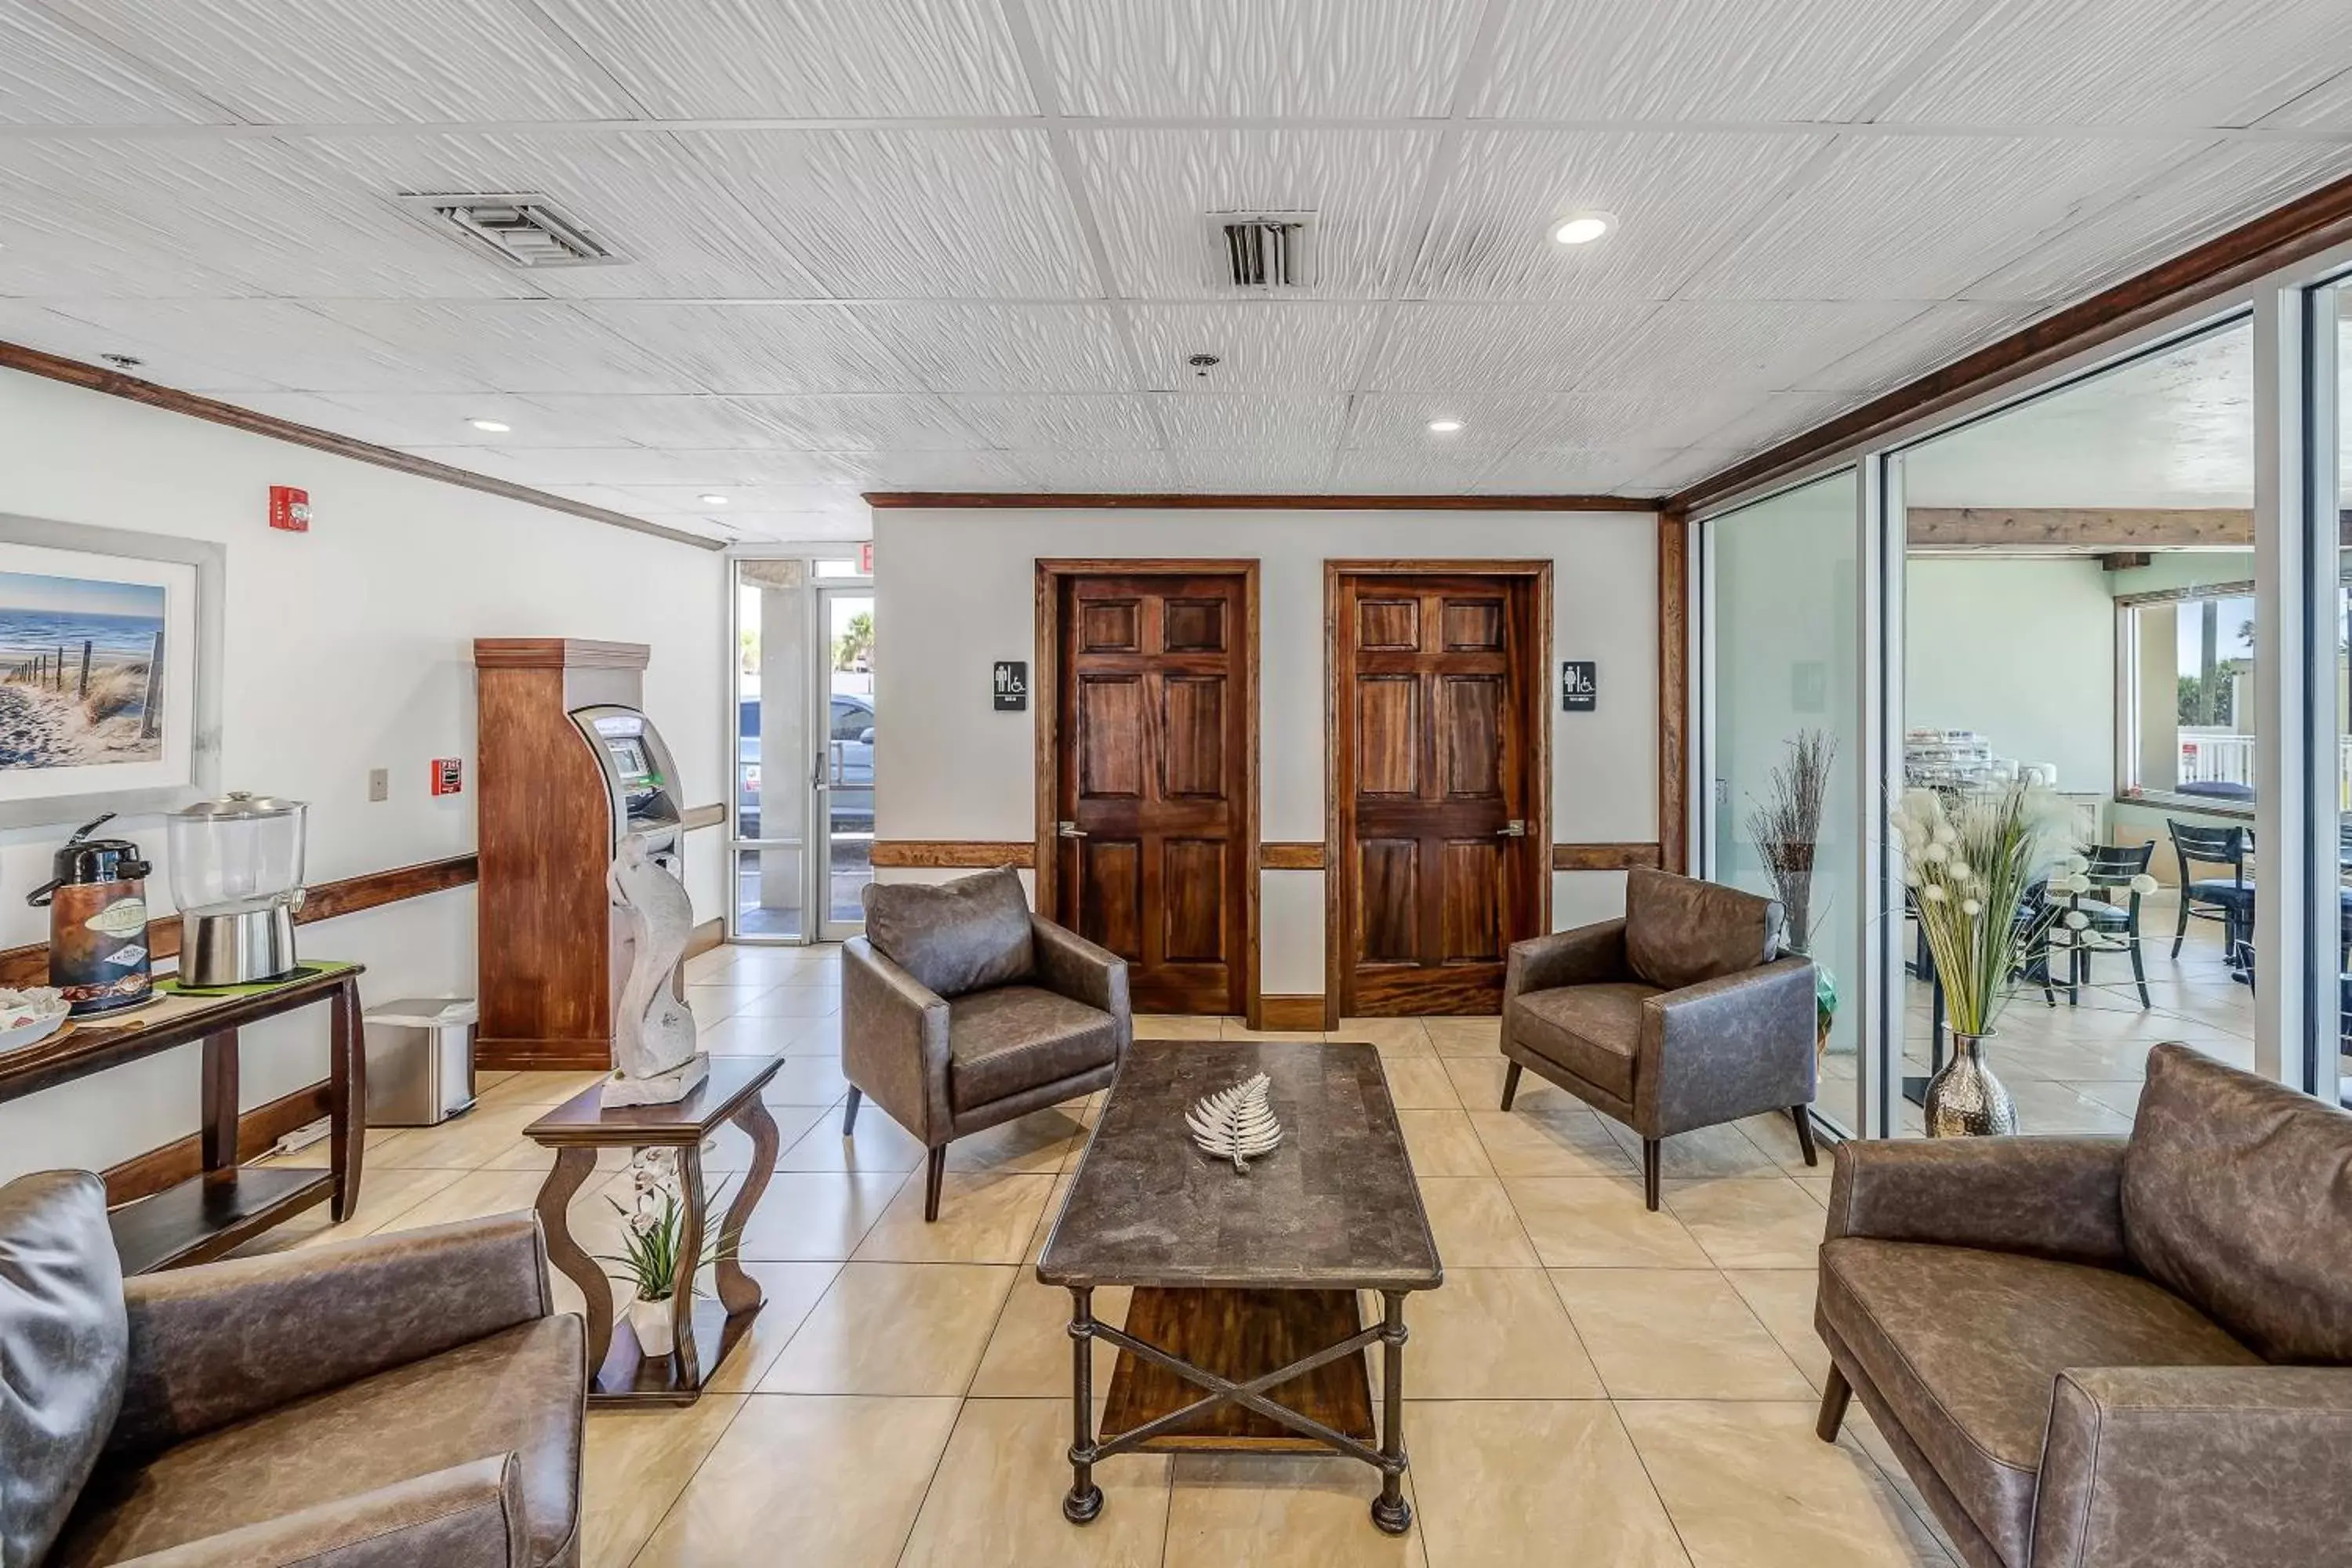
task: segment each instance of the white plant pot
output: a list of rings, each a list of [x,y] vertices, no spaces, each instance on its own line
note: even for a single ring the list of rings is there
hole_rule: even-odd
[[[672,1301],[667,1298],[657,1300],[636,1298],[631,1300],[627,1310],[628,1321],[638,1340],[642,1355],[647,1359],[666,1358],[674,1352],[675,1343]]]

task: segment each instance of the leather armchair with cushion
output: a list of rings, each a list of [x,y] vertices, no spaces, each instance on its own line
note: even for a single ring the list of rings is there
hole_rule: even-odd
[[[581,1321],[554,1314],[538,1221],[528,1213],[129,1279],[120,1276],[96,1175],[59,1171],[19,1178],[0,1190],[0,1329],[11,1376],[0,1389],[0,1441],[7,1452],[8,1485],[0,1494],[0,1563],[66,1568],[131,1563],[148,1568],[253,1568],[331,1563],[338,1568],[571,1568],[579,1562],[580,1479],[586,1374]]]
[[[2273,1568],[2346,1561],[2352,1543],[2352,1116],[2169,1043],[2152,1051],[2136,1126],[2128,1138],[2040,1137],[1847,1143],[1837,1148],[1815,1322],[1833,1358],[1820,1433],[1833,1439],[1850,1398],[1857,1394],[1972,1568],[2075,1568],[2122,1563]]]
[[[1633,1128],[1642,1138],[1646,1206],[1657,1210],[1664,1138],[1771,1110],[1792,1115],[1807,1163],[1817,1161],[1808,1110],[1815,1096],[1817,1019],[1813,966],[1804,957],[1779,955],[1781,907],[1771,900],[1655,870],[1639,868],[1629,874],[1626,917],[1514,944],[1507,959],[1501,1029],[1501,1050],[1509,1063],[1500,1105],[1509,1110],[1524,1068]]]
[[[849,1083],[842,1135],[851,1137],[862,1099],[869,1096],[928,1148],[925,1218],[936,1220],[950,1141],[1106,1087],[1133,1038],[1126,962],[1030,911],[1016,872],[1006,867],[940,884],[872,884],[864,892],[867,934],[844,944],[842,1063]]]

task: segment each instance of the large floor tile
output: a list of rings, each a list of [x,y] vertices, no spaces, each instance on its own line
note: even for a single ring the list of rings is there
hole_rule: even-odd
[[[840,1132],[845,1107],[838,1104],[824,1107],[818,1120],[800,1139],[787,1146],[778,1163],[778,1170],[871,1173],[909,1172],[924,1165],[927,1148],[870,1100],[862,1101],[853,1133],[845,1137]]]
[[[1507,1176],[1625,1176],[1636,1171],[1636,1163],[1610,1135],[1597,1113],[1555,1102],[1538,1110],[1517,1105],[1511,1112],[1474,1108],[1467,1113],[1496,1173]]]
[[[1440,1060],[1463,1105],[1471,1110],[1495,1110],[1500,1108],[1502,1088],[1510,1064],[1497,1052],[1475,1056],[1443,1056]],[[1582,1101],[1533,1073],[1524,1071],[1514,1099],[1514,1110],[1589,1110]]]
[[[531,1143],[524,1136],[524,1129],[545,1115],[547,1108],[525,1101],[478,1105],[474,1110],[434,1127],[404,1130],[365,1152],[367,1168],[429,1168],[475,1170],[499,1161],[518,1169],[551,1169],[554,1152]]]
[[[708,1392],[697,1404],[683,1408],[597,1409],[587,1416],[582,1480],[583,1568],[627,1568],[742,1407],[741,1396]]]
[[[964,1394],[986,1347],[1015,1272],[1011,1267],[952,1264],[876,1263],[851,1261],[843,1268],[757,1386],[761,1394]]]
[[[1223,1018],[1210,1016],[1136,1015],[1132,1020],[1133,1038],[1168,1040],[1198,1039],[1214,1040],[1223,1038]]]
[[[1424,1178],[1418,1184],[1442,1262],[1448,1268],[1532,1267],[1538,1258],[1501,1183],[1494,1178]]]
[[[1419,1525],[1402,1536],[1387,1536],[1371,1523],[1369,1510],[1380,1489],[1377,1471],[1350,1458],[1300,1456],[1184,1455],[1175,1458],[1167,1515],[1165,1568],[1234,1568],[1243,1564],[1346,1564],[1349,1568],[1423,1568],[1427,1563]],[[1414,1488],[1408,1479],[1405,1494],[1411,1501]]]
[[[1717,1267],[1727,1268],[1801,1268],[1813,1265],[1825,1230],[1825,1214],[1808,1194],[1785,1178],[1770,1182],[1733,1180],[1664,1183],[1664,1201]]]
[[[1575,1268],[1552,1270],[1551,1279],[1610,1395],[1617,1399],[1802,1399],[1813,1389],[1729,1282],[1713,1269]]]
[[[1371,1043],[1385,1059],[1399,1058],[1433,1058],[1436,1052],[1423,1020],[1411,1017],[1341,1019],[1340,1026],[1328,1035],[1333,1040]]]
[[[1097,1519],[1083,1528],[1068,1523],[1060,1510],[1072,1477],[1066,1457],[1072,1431],[1067,1399],[974,1399],[964,1404],[900,1563],[902,1568],[974,1568],[982,1564],[1017,1565],[1021,1568],[1159,1568],[1168,1528],[1170,1460],[1164,1456],[1124,1456],[1107,1462],[1095,1470],[1105,1505]]]
[[[1572,1268],[1696,1268],[1707,1266],[1708,1258],[1673,1212],[1646,1210],[1639,1183],[1626,1178],[1506,1178],[1503,1187],[1545,1265]]]
[[[762,1099],[772,1106],[795,1105],[835,1105],[846,1093],[849,1084],[842,1075],[838,1059],[833,1056],[786,1057],[762,1092]]]
[[[1433,1057],[1424,1058],[1383,1058],[1383,1068],[1393,1106],[1400,1110],[1423,1109],[1460,1109],[1463,1103],[1447,1064]]]
[[[1409,1333],[1402,1386],[1412,1399],[1580,1399],[1601,1397],[1602,1384],[1544,1271],[1528,1268],[1449,1267],[1442,1288],[1409,1296],[1404,1312]]]
[[[903,1173],[857,1173],[782,1171],[775,1174],[746,1225],[740,1249],[746,1258],[785,1260],[839,1261],[849,1258],[908,1178]]]
[[[834,1262],[798,1262],[759,1260],[742,1264],[762,1289],[764,1302],[748,1334],[713,1373],[706,1387],[714,1392],[743,1393],[754,1389],[826,1290],[842,1266]]]
[[[828,1568],[888,1568],[898,1561],[958,1415],[956,1399],[810,1395],[751,1395],[636,1559],[636,1568],[772,1568],[780,1562],[823,1563]]]
[[[1726,1271],[1725,1275],[1782,1350],[1795,1363],[1816,1391],[1823,1385],[1831,1364],[1828,1352],[1813,1324],[1818,1271],[1808,1269],[1744,1269]]]
[[[468,1173],[463,1171],[425,1168],[380,1170],[371,1165],[363,1168],[359,1205],[349,1219],[339,1225],[331,1218],[331,1205],[320,1204],[252,1238],[238,1248],[234,1256],[248,1256],[354,1239],[371,1233],[439,1191],[458,1182]]]
[[[1436,1054],[1443,1057],[1498,1058],[1500,1050],[1499,1017],[1423,1017],[1423,1024]]]
[[[1067,1289],[1042,1284],[1026,1267],[1019,1269],[969,1391],[975,1398],[1062,1398],[1066,1413],[1073,1384],[1073,1342],[1068,1332],[1073,1296]],[[1093,1291],[1091,1310],[1099,1321],[1122,1327],[1131,1292],[1125,1287],[1105,1287]],[[1106,1394],[1118,1352],[1104,1341],[1094,1343],[1094,1388]]]
[[[1676,1134],[1663,1141],[1661,1162],[1662,1175],[1668,1179],[1693,1179],[1780,1176],[1783,1173],[1773,1157],[1733,1124],[1723,1124]],[[1601,1118],[1602,1123],[1629,1157],[1638,1164],[1643,1142],[1638,1133],[1609,1118]]]
[[[593,1070],[553,1070],[530,1069],[509,1072],[486,1087],[478,1086],[477,1109],[504,1106],[529,1105],[545,1108],[560,1105],[603,1080],[604,1073]]]
[[[1402,1110],[1396,1113],[1414,1173],[1423,1177],[1493,1176],[1496,1173],[1467,1114],[1458,1110]]]
[[[1017,1263],[1024,1259],[1056,1178],[1051,1174],[1002,1174],[991,1173],[950,1173],[943,1181],[937,1221],[924,1219],[925,1183],[919,1174],[909,1178],[857,1248],[856,1258],[870,1261]]]
[[[1948,1561],[1924,1525],[1874,1462],[1849,1439],[1824,1445],[1813,1434],[1816,1407],[1811,1402],[1769,1403],[1630,1402],[1617,1407],[1696,1568],[1883,1568],[1897,1564],[1945,1564]]]
[[[1432,1568],[1685,1568],[1688,1561],[1613,1407],[1605,1401],[1408,1402],[1405,1429],[1421,1515],[1417,1524]]]
[[[979,1171],[1053,1174],[1061,1169],[1083,1126],[1077,1118],[1059,1109],[1047,1109],[956,1140],[949,1145],[947,1167],[950,1173]]]

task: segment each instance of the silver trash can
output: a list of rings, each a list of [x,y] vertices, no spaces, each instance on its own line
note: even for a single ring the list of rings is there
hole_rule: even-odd
[[[368,1125],[394,1127],[432,1126],[471,1108],[475,1101],[473,1045],[478,1006],[471,997],[406,998],[367,1010],[364,1015]]]

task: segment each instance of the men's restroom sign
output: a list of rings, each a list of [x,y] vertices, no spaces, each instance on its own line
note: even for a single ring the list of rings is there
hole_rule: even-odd
[[[992,683],[993,709],[998,711],[1021,711],[1026,710],[1029,692],[1028,666],[1025,661],[996,661],[993,666]]]
[[[1591,712],[1597,709],[1596,661],[1581,660],[1562,661],[1560,679],[1560,700],[1562,712]]]

